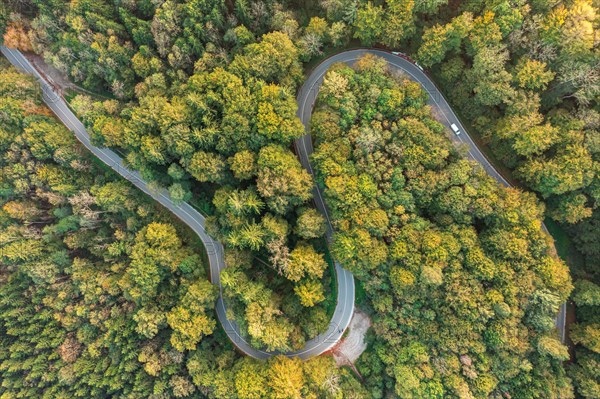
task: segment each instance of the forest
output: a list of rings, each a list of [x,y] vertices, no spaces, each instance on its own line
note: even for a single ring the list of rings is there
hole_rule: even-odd
[[[0,66],[1,165],[2,169],[0,184],[2,197],[0,242],[2,259],[0,278],[0,368],[2,397],[11,398],[99,398],[116,397],[139,398],[201,397],[228,398],[334,397],[343,390],[348,397],[364,397],[362,389],[347,371],[335,369],[331,357],[319,357],[304,363],[296,359],[277,357],[266,363],[237,355],[222,331],[218,329],[214,312],[216,289],[208,280],[203,250],[195,235],[170,214],[86,153],[73,136],[41,102],[41,93],[36,81],[19,73],[3,60]]]
[[[591,0],[491,0],[464,2],[441,0],[324,0],[299,3],[270,0],[72,0],[8,0],[0,4],[0,30],[3,45],[38,54],[74,82],[65,95],[97,145],[115,149],[154,186],[167,188],[173,199],[189,202],[208,217],[210,234],[225,244],[227,268],[222,275],[224,297],[243,334],[256,348],[293,351],[327,328],[335,301],[331,257],[353,272],[366,297],[360,304],[373,320],[368,347],[355,366],[360,376],[323,355],[307,362],[279,357],[262,363],[238,355],[219,326],[213,309],[217,293],[208,280],[202,245],[184,225],[91,157],[41,102],[37,84],[2,62],[0,80],[1,210],[0,397],[141,397],[288,398],[305,397],[440,398],[600,398],[600,175],[598,5]],[[326,55],[361,45],[405,52],[428,70],[479,145],[518,189],[503,189],[455,150],[426,104],[426,93],[416,84],[390,73],[379,59],[363,58],[355,69],[339,65],[327,74],[311,124],[317,180],[301,167],[291,144],[306,131],[296,116],[295,94],[307,71]],[[569,354],[552,327],[557,306],[569,298],[576,307]],[[311,206],[313,184],[323,187],[337,233],[329,255],[324,238],[324,217]],[[557,258],[551,239],[539,227],[548,220],[560,254],[570,268]]]
[[[443,397],[488,397],[496,392],[506,392],[517,397],[568,397],[571,388],[560,363],[569,358],[567,348],[557,339],[554,320],[559,304],[567,298],[572,288],[568,268],[557,258],[550,240],[542,231],[540,224],[543,208],[534,195],[502,187],[481,169],[463,158],[447,139],[445,128],[432,118],[425,93],[418,84],[389,73],[385,60],[366,55],[356,63],[355,69],[342,65],[333,66],[325,77],[313,118],[311,132],[316,143],[314,159],[337,232],[332,249],[333,256],[352,271],[364,285],[373,313],[375,335],[372,353],[360,362],[359,369],[373,392],[385,392],[386,379],[395,380],[395,394],[404,398]],[[375,370],[385,370],[384,375],[376,375]]]

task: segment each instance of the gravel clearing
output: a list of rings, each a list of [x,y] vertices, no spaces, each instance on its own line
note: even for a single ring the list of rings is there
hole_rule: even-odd
[[[365,336],[367,331],[371,325],[371,321],[367,314],[356,308],[349,326],[349,331],[345,338],[337,345],[334,348],[332,352],[334,358],[338,366],[347,365],[352,365],[364,351],[367,347],[365,340]]]

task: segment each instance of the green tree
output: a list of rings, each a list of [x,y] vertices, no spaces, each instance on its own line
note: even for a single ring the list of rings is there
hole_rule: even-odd
[[[292,140],[297,138],[304,134],[304,128],[299,119],[295,117],[297,107],[293,98],[289,96],[284,95],[284,89],[275,85],[267,85],[262,87],[260,94],[260,101],[258,105],[257,120],[257,125],[258,133],[264,136],[270,141],[280,143],[287,146],[291,144]]]
[[[581,345],[596,353],[600,353],[600,323],[592,323],[588,324],[578,324],[573,327],[571,331],[571,336],[574,343]]]
[[[354,37],[359,39],[365,46],[370,46],[380,41],[383,33],[384,10],[381,6],[372,4],[371,2],[361,3],[357,12],[357,16],[355,24],[355,30]]]
[[[290,261],[287,265],[287,268],[280,271],[289,279],[296,282],[304,277],[321,278],[327,265],[322,254],[316,252],[313,246],[305,243],[300,243],[290,252]]]
[[[243,54],[236,56],[228,69],[240,76],[249,77],[253,77],[264,80],[270,83],[277,83],[287,86],[292,86],[296,84],[302,75],[301,67],[298,58],[298,51],[290,39],[285,33],[279,32],[272,32],[262,36],[261,42],[250,44],[244,48]]]
[[[260,151],[257,162],[258,166],[257,188],[259,192],[265,199],[270,209],[279,214],[284,214],[293,207],[301,205],[311,198],[312,179],[306,170],[303,169],[295,156],[288,150],[280,146],[271,145],[265,147]]]
[[[253,152],[246,150],[238,152],[235,155],[228,159],[232,171],[235,177],[240,180],[248,180],[255,176],[257,169],[256,160],[256,156]]]
[[[593,162],[586,148],[578,145],[569,145],[564,148],[560,149],[553,158],[548,160],[542,159],[533,159],[523,164],[518,170],[519,175],[534,189],[546,197],[553,194],[558,195],[585,187],[590,184],[593,177]]]
[[[570,367],[570,375],[573,379],[578,393],[587,399],[591,399],[600,396],[600,374],[598,370],[600,370],[600,355],[592,352],[577,351],[577,363]]]
[[[194,178],[201,182],[219,182],[225,179],[226,167],[226,163],[224,159],[217,154],[203,151],[197,151],[190,160],[186,168]]]
[[[236,364],[235,379],[235,384],[237,396],[244,399],[261,399],[267,397],[268,393],[268,389],[267,385],[268,381],[267,368],[262,364],[250,358],[246,357]]]
[[[600,306],[600,286],[588,280],[577,280],[574,285],[575,285],[575,289],[572,297],[573,301],[579,306]]]
[[[411,37],[415,33],[416,29],[413,12],[414,14],[415,0],[386,0],[386,8],[384,13],[385,19],[383,23],[382,40],[383,43],[393,48],[397,48],[400,45],[401,41]]]
[[[570,358],[568,351],[568,348],[555,339],[550,337],[542,337],[538,342],[537,347],[538,351],[543,355],[547,355],[555,358],[561,361],[564,361]]]
[[[587,204],[588,200],[586,196],[582,194],[569,193],[559,197],[555,197],[550,200],[550,204],[553,205],[553,209],[550,211],[550,215],[556,220],[563,223],[569,223],[574,224],[580,221],[591,217],[593,212],[592,208],[588,207]]]
[[[520,87],[532,90],[545,89],[548,83],[551,82],[555,75],[552,71],[546,71],[547,64],[539,61],[528,59],[521,59],[518,63],[515,77]]]
[[[323,287],[320,281],[316,280],[307,280],[294,287],[294,291],[298,297],[302,305],[306,307],[312,307],[321,302],[325,300],[324,291]]]
[[[325,234],[325,219],[315,208],[306,208],[300,211],[296,224],[295,233],[299,236],[305,239],[309,239],[321,237]]]
[[[171,344],[179,351],[190,350],[195,350],[202,337],[206,335],[212,334],[216,324],[214,320],[206,314],[206,307],[212,307],[217,297],[217,292],[216,287],[206,280],[200,280],[187,287],[187,291],[183,297],[180,305],[172,309],[167,313],[166,318],[169,325],[173,330],[170,340]]]
[[[297,358],[288,358],[284,356],[276,356],[269,362],[268,377],[268,384],[272,392],[272,397],[276,399],[298,399],[302,397],[301,390],[304,383],[304,379],[301,360]]]

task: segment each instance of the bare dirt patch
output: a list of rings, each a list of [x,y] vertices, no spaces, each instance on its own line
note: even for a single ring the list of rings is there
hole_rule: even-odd
[[[92,92],[70,81],[67,75],[50,64],[47,63],[41,55],[29,52],[24,54],[34,67],[50,84],[61,96],[65,96],[65,91],[70,90],[75,91],[73,92],[89,95],[97,99],[102,99],[109,98],[105,95]]]
[[[367,343],[365,341],[366,334],[371,325],[371,320],[367,314],[357,309],[356,308],[349,326],[349,331],[345,338],[336,345],[332,351],[332,354],[338,366],[346,365],[353,366],[353,364],[364,351],[367,347]]]
[[[42,56],[37,54],[31,53],[25,53],[26,58],[30,61],[35,68],[51,82],[55,89],[60,89],[61,93],[66,89],[75,89],[78,87],[70,82],[66,75],[57,69],[50,65],[46,63]]]

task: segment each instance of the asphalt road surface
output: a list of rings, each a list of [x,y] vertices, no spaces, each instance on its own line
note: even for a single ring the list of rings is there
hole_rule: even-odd
[[[29,62],[18,50],[9,49],[2,46],[0,50],[13,65],[36,78],[40,82],[43,92],[43,99],[65,126],[73,132],[79,141],[99,159],[169,210],[192,229],[199,236],[206,248],[210,266],[211,283],[218,285],[221,293],[216,304],[217,316],[228,337],[237,348],[246,355],[259,359],[265,359],[281,352],[269,352],[254,348],[241,336],[239,326],[234,321],[227,318],[220,282],[220,272],[225,267],[222,244],[210,237],[205,230],[205,217],[186,203],[174,203],[165,189],[151,190],[138,172],[128,169],[123,163],[121,157],[109,149],[97,147],[91,144],[89,136],[83,125],[71,111],[63,98],[56,93],[52,86]],[[469,158],[479,162],[485,170],[497,180],[508,187],[508,182],[494,169],[464,130],[458,119],[433,83],[417,66],[402,58],[383,51],[371,50],[351,50],[330,57],[317,66],[305,82],[298,94],[298,115],[307,129],[315,100],[324,76],[330,65],[339,62],[351,64],[364,54],[371,53],[386,59],[391,66],[405,72],[412,79],[421,83],[430,95],[430,103],[443,117],[444,124],[456,123],[464,134],[454,138],[456,144],[465,143],[469,146]],[[335,261],[335,268],[338,287],[338,295],[334,314],[329,324],[327,331],[307,342],[304,348],[298,351],[283,353],[288,356],[295,356],[306,359],[316,356],[330,349],[338,342],[351,320],[354,310],[355,288],[352,274]],[[308,158],[313,150],[311,137],[307,134],[296,141],[295,145],[302,164],[311,174],[314,172]],[[314,187],[313,191],[316,207],[327,217],[327,239],[331,240],[333,233],[332,225],[319,187]],[[564,304],[556,321],[564,341]]]

